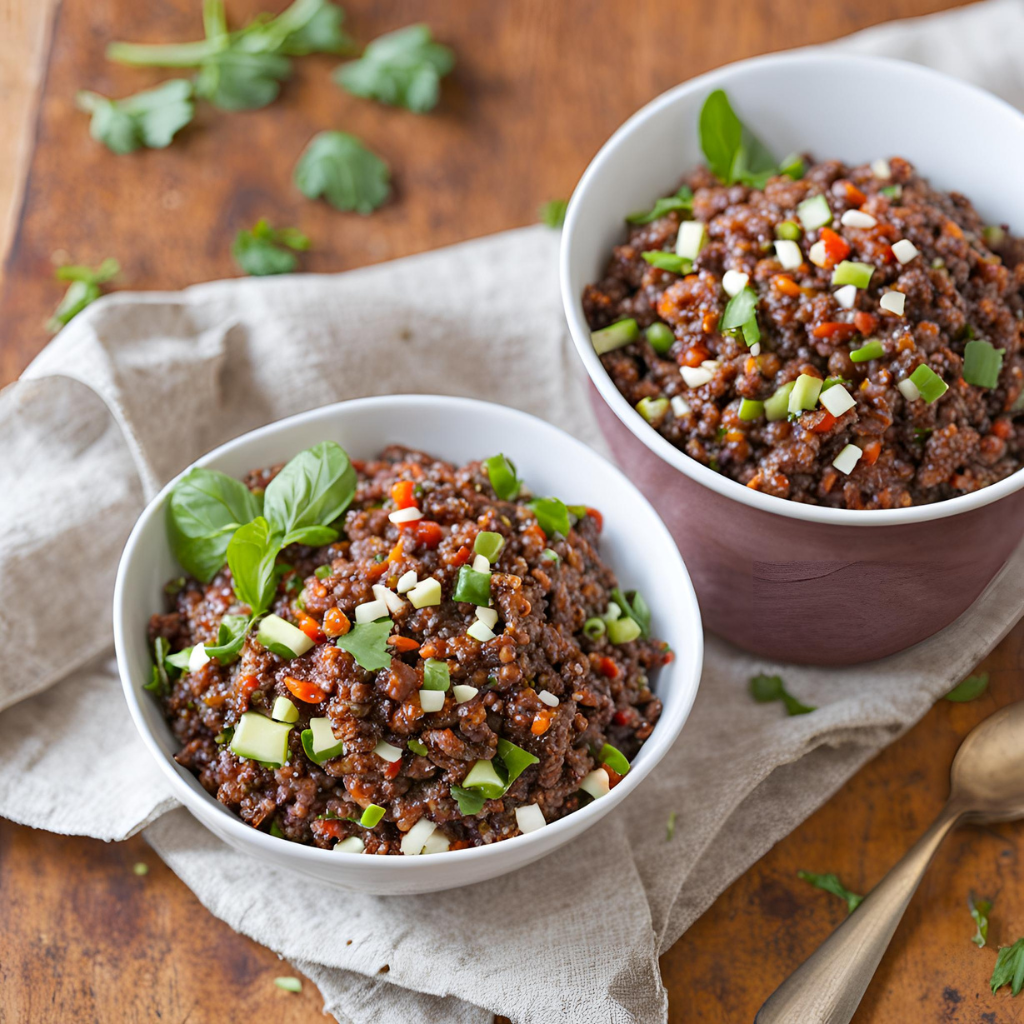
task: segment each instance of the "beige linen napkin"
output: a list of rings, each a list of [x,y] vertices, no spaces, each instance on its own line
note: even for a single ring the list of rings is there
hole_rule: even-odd
[[[833,793],[861,764],[914,722],[991,648],[1024,611],[1024,550],[958,622],[913,650],[867,667],[827,671],[764,664],[709,637],[704,676],[691,718],[671,753],[625,805],[568,847],[506,878],[445,894],[398,898],[354,896],[302,882],[292,903],[257,896],[289,890],[296,882],[229,849],[175,804],[127,716],[110,653],[112,582],[120,549],[147,497],[192,459],[231,436],[302,409],[364,394],[412,391],[475,395],[531,410],[601,448],[561,314],[556,271],[557,235],[538,226],[347,274],[211,283],[174,294],[116,294],[80,315],[0,399],[0,815],[53,831],[118,839],[145,828],[148,840],[213,913],[288,958],[317,983],[337,1020],[360,1024],[418,1021],[484,1024],[495,1011],[520,1022],[663,1022],[668,1011],[656,960],[731,881]],[[1024,35],[1024,5],[1002,0],[905,25],[886,26],[840,44],[857,50],[907,55],[980,82],[1024,106],[1024,82],[1014,50]],[[755,671],[782,669],[793,691],[820,709],[799,719],[750,701],[745,682]],[[678,815],[675,839],[666,840],[667,817]]]

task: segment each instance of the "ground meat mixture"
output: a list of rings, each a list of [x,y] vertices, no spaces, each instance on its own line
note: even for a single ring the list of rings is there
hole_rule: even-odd
[[[850,509],[883,509],[928,503],[977,490],[1009,475],[1021,467],[1023,434],[1014,416],[1024,408],[1022,342],[1024,246],[1003,228],[986,226],[965,196],[934,190],[906,160],[896,158],[853,168],[833,160],[810,166],[800,180],[774,176],[762,190],[740,185],[724,186],[703,168],[687,180],[693,192],[692,216],[706,225],[706,242],[686,275],[652,267],[641,255],[654,249],[674,253],[683,210],[631,228],[627,243],[616,247],[603,279],[584,290],[583,307],[592,330],[632,317],[641,329],[660,321],[672,330],[671,348],[659,355],[645,334],[601,357],[607,371],[626,399],[642,408],[655,430],[690,457],[752,489],[797,501]],[[802,375],[838,379],[856,403],[836,418],[821,404],[769,421],[756,405]],[[747,347],[741,332],[724,333],[718,328],[729,298],[722,281],[728,270],[745,274],[755,294],[760,346]],[[1003,352],[996,387],[978,386],[963,379],[965,347],[970,340],[984,340]],[[834,266],[845,259],[873,267],[868,287],[840,290],[832,282]],[[815,194],[826,198],[832,222],[809,230],[800,226],[797,205]],[[930,402],[904,383],[924,363],[949,387]],[[803,262],[786,270],[775,249],[777,239],[795,239]],[[881,354],[855,362],[850,355],[873,338],[880,342]],[[683,368],[710,369],[710,379],[688,387]],[[887,291],[905,296],[902,316],[881,304]],[[832,465],[847,445],[856,445],[845,458]]]
[[[617,645],[584,622],[607,613],[616,579],[597,552],[602,517],[593,509],[579,515],[566,538],[546,536],[522,496],[513,502],[498,500],[480,463],[459,467],[394,446],[370,463],[353,462],[359,482],[339,540],[321,549],[292,545],[279,556],[283,572],[272,611],[317,641],[310,651],[289,660],[260,645],[254,625],[236,662],[222,667],[216,659],[171,679],[161,707],[181,747],[176,760],[195,773],[204,787],[253,826],[297,842],[328,848],[355,835],[369,854],[399,854],[402,837],[424,817],[437,826],[434,850],[486,845],[521,833],[515,810],[535,803],[548,823],[570,813],[591,799],[579,784],[601,766],[600,753],[608,743],[631,760],[658,720],[662,702],[652,693],[650,679],[672,655],[663,643],[641,637]],[[214,644],[224,615],[249,611],[238,602],[226,567],[207,586],[187,578],[170,587],[169,612],[151,617],[150,638],[166,638],[173,653],[201,642]],[[392,612],[391,665],[368,672],[334,642],[356,623],[356,606],[374,599],[374,584],[396,592],[399,580],[410,571],[441,582],[442,603],[417,609],[406,597]],[[269,715],[278,697],[291,699],[299,714],[288,736],[289,760],[279,768],[238,756],[230,748],[232,730],[248,710]],[[491,593],[498,620],[493,638],[482,642],[466,633],[476,620],[475,605],[451,600],[460,567],[472,562],[475,539],[482,530],[502,535],[504,545],[492,563]],[[536,757],[500,798],[486,800],[478,813],[464,815],[452,793],[476,762],[494,760],[501,739]],[[300,735],[313,717],[326,717],[345,751],[317,765],[305,753]],[[440,711],[425,713],[419,701],[427,658],[446,664],[451,683]],[[417,521],[394,524],[396,484],[401,481],[424,515]],[[385,809],[383,818],[369,829],[356,822],[370,804]],[[277,468],[251,474],[245,483],[257,492],[272,480]],[[397,749],[394,761],[374,752],[381,740]],[[604,765],[610,786],[620,781],[613,765]]]

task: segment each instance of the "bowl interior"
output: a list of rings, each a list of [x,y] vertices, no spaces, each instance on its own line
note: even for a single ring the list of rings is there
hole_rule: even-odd
[[[748,504],[796,518],[860,525],[906,522],[952,514],[992,500],[1024,484],[1021,474],[972,494],[922,508],[861,512],[804,505],[750,491],[684,456],[642,421],[615,388],[591,346],[580,300],[585,286],[601,276],[613,246],[625,239],[625,214],[650,207],[655,198],[673,193],[684,175],[704,161],[697,133],[701,105],[713,89],[725,89],[737,114],[779,159],[796,150],[819,160],[836,158],[855,163],[903,155],[938,188],[963,192],[988,221],[1024,231],[1024,191],[1018,187],[1016,170],[1024,156],[1024,115],[980,89],[917,65],[881,58],[809,52],[756,58],[719,69],[662,94],[626,122],[603,147],[585,172],[570,202],[563,233],[561,266],[563,303],[577,349],[600,393],[627,427],[658,455],[706,486]],[[841,102],[838,82],[850,100]]]
[[[699,613],[688,575],[673,541],[651,506],[621,474],[589,448],[547,423],[512,409],[472,400],[426,396],[391,396],[346,402],[298,415],[240,437],[205,456],[198,463],[238,477],[255,468],[287,460],[299,451],[327,438],[337,441],[355,458],[373,458],[388,444],[405,444],[460,464],[502,451],[511,458],[535,494],[555,494],[570,503],[583,503],[600,509],[606,522],[600,543],[604,560],[615,569],[623,586],[642,590],[652,609],[654,634],[672,644],[676,659],[660,671],[655,687],[664,704],[663,715],[623,783],[605,798],[537,832],[489,847],[446,854],[444,859],[471,854],[501,855],[502,848],[528,843],[541,836],[549,844],[565,824],[599,816],[636,786],[676,738],[694,700],[702,658],[702,637]],[[339,867],[356,867],[361,858],[340,858],[324,850],[281,843],[250,828],[204,791],[192,774],[172,761],[177,745],[156,704],[140,687],[149,679],[151,660],[146,629],[151,613],[164,609],[163,585],[179,572],[166,540],[164,510],[170,483],[144,512],[129,539],[119,571],[114,604],[115,636],[120,671],[131,711],[141,733],[173,780],[179,796],[190,803],[197,799],[222,816],[219,824],[244,842],[285,847],[297,857],[325,857]],[[374,857],[367,860],[411,867],[422,859]]]

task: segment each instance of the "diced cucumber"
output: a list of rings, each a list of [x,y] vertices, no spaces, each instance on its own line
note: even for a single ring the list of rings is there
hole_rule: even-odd
[[[767,420],[771,422],[785,419],[788,414],[788,406],[790,395],[794,387],[795,382],[791,381],[781,387],[769,398],[764,402],[764,409]]]
[[[608,639],[614,644],[622,644],[637,639],[641,633],[641,628],[636,621],[628,617],[623,617],[607,624]]]
[[[272,718],[278,722],[293,723],[297,721],[299,716],[298,710],[289,698],[282,696],[278,696],[275,700],[272,711]]]
[[[276,615],[272,614],[262,618],[256,640],[263,646],[283,658],[292,659],[309,651],[314,645],[313,641],[299,628]]]
[[[334,734],[330,720],[325,717],[310,718],[311,746],[315,760],[323,761],[343,755],[345,749],[343,741],[338,740]]]
[[[639,330],[636,320],[632,318],[627,318],[616,322],[604,328],[592,332],[591,337],[594,348],[597,354],[601,355],[626,345],[635,340],[639,334]]]
[[[790,393],[788,403],[788,412],[795,415],[805,410],[810,410],[814,408],[817,402],[823,382],[821,378],[802,373],[798,376]]]
[[[273,721],[256,712],[245,712],[241,716],[230,742],[230,749],[239,756],[256,760],[268,765],[281,766],[288,760],[288,736],[291,729],[291,724]]]
[[[480,790],[483,795],[489,799],[498,799],[505,793],[505,784],[497,772],[491,760],[481,760],[475,762],[462,784],[464,788],[475,788]]]

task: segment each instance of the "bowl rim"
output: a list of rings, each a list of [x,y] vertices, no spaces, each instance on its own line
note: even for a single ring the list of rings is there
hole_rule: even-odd
[[[177,473],[146,505],[134,525],[123,550],[117,570],[112,608],[115,651],[122,688],[136,729],[168,780],[177,799],[207,826],[205,814],[222,812],[217,825],[259,854],[297,858],[296,866],[330,865],[337,868],[340,882],[346,872],[366,865],[398,877],[430,869],[424,865],[450,864],[455,857],[463,865],[500,857],[527,862],[532,849],[538,857],[572,839],[624,801],[667,754],[692,712],[703,668],[704,643],[701,615],[692,582],[674,540],[656,510],[628,478],[602,455],[557,426],[521,410],[491,402],[455,396],[401,394],[350,399],[295,414],[244,433],[212,449]],[[605,464],[605,472],[638,503],[649,509],[661,539],[677,562],[670,568],[677,573],[689,607],[673,610],[673,621],[686,616],[691,623],[690,664],[688,672],[679,655],[673,661],[672,686],[686,688],[680,705],[671,721],[660,717],[644,747],[652,752],[606,796],[531,833],[483,846],[445,852],[444,858],[423,857],[375,856],[368,864],[353,857],[339,857],[335,851],[281,840],[254,828],[204,790],[197,793],[179,772],[183,770],[161,749],[141,710],[141,686],[132,682],[126,648],[126,624],[130,613],[126,579],[128,568],[140,550],[143,530],[156,514],[162,516],[165,500],[176,482],[193,467],[207,465],[253,441],[330,414],[341,407],[358,412],[384,406],[393,409],[396,404],[452,409],[467,416],[500,415],[515,421],[531,421],[556,434],[568,449],[581,449]]]
[[[789,65],[817,66],[833,75],[838,60],[854,66],[853,73],[867,75],[881,67],[924,79],[931,87],[937,107],[943,105],[942,91],[985,106],[1015,122],[1018,130],[1024,133],[1024,113],[984,89],[931,68],[908,61],[876,55],[835,53],[826,55],[818,47],[792,52],[766,55],[733,62],[686,81],[658,95],[632,115],[610,136],[585,169],[570,198],[562,231],[559,260],[561,298],[572,339],[592,383],[620,422],[651,452],[689,478],[724,497],[763,512],[801,521],[846,527],[875,527],[908,525],[936,520],[967,513],[999,500],[1024,487],[1024,468],[978,491],[929,504],[889,510],[849,510],[802,503],[756,491],[714,471],[686,455],[643,421],[615,386],[593,348],[579,297],[572,290],[572,278],[575,266],[574,239],[584,195],[599,181],[612,154],[629,143],[634,132],[643,124],[694,93],[726,86],[734,74]]]

